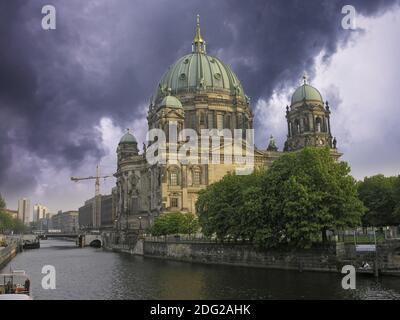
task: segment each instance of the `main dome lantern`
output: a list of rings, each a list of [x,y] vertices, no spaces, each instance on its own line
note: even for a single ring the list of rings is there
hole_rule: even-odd
[[[238,78],[231,68],[219,59],[206,53],[206,43],[202,37],[200,32],[199,15],[197,18],[196,33],[192,45],[192,53],[185,55],[172,64],[161,78],[155,97],[155,102],[157,102],[165,96],[169,92],[173,95],[181,94],[187,92],[199,92],[203,91],[210,92],[221,92],[233,95],[239,96],[245,99],[244,90]]]

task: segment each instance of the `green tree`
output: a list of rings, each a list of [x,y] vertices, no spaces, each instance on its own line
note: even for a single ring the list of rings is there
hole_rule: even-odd
[[[245,193],[245,191],[251,187],[257,188],[256,183],[258,181],[255,173],[249,175],[241,176],[229,173],[219,181],[209,186],[200,192],[196,205],[196,209],[199,215],[199,219],[202,231],[206,236],[210,236],[214,234],[221,242],[227,237],[235,239],[248,237],[248,224],[250,220],[246,219],[251,211],[252,207],[255,203],[253,198],[251,192]]]
[[[13,231],[16,233],[21,233],[25,232],[26,228],[22,221],[17,218],[13,218],[9,213],[4,210],[6,208],[6,204],[4,198],[3,198],[0,193],[0,233],[3,233],[7,231]]]
[[[198,220],[196,216],[190,213],[173,212],[169,212],[161,215],[155,219],[154,224],[149,230],[151,234],[155,236],[159,236],[175,234],[191,234],[197,231],[199,227]]]
[[[396,177],[394,184],[394,198],[396,205],[395,204],[394,214],[396,218],[399,221],[400,219],[397,217],[400,217],[400,175]],[[396,224],[400,224],[400,222],[396,222],[398,223]]]
[[[367,211],[363,218],[363,226],[375,226],[400,225],[400,177],[385,177],[384,175],[380,174],[370,177],[366,177],[358,186],[358,190],[359,196],[367,209]]]
[[[360,224],[360,218],[365,210],[362,203],[358,198],[356,181],[349,175],[350,169],[346,163],[334,161],[330,154],[329,149],[317,148],[306,148],[301,151],[284,155],[274,162],[268,170],[261,170],[247,176],[237,176],[233,174],[227,174],[224,178],[201,191],[196,206],[203,233],[207,235],[215,234],[221,241],[228,237],[235,239],[249,240],[263,247],[273,247],[284,244],[299,247],[306,247],[311,245],[314,241],[327,240],[326,234],[328,230],[334,231],[347,227],[352,227]]]
[[[191,213],[186,213],[188,214],[184,214],[184,219],[182,227],[181,233],[186,234],[192,235],[198,231],[200,227],[198,218],[197,217],[197,216]]]
[[[2,210],[0,210],[0,232],[3,233],[6,231],[11,230],[14,228],[14,220],[10,214]]]
[[[0,193],[0,210],[3,209],[7,208],[6,207],[6,204],[4,199]]]
[[[23,222],[19,219],[18,218],[14,218],[13,221],[13,228],[12,230],[16,233],[22,233],[26,231],[26,227]]]
[[[350,169],[346,162],[336,162],[331,156],[328,148],[316,148],[308,147],[299,152],[286,154],[274,162],[266,173],[262,185],[262,192],[264,196],[263,220],[262,226],[256,234],[256,241],[260,244],[266,246],[272,245],[287,244],[299,247],[307,247],[320,238],[326,242],[326,231],[336,231],[348,227],[353,227],[360,224],[360,219],[365,209],[358,198],[356,181],[349,175]]]
[[[199,215],[200,222],[203,232],[206,236],[210,236],[215,233],[219,239],[225,238],[228,233],[229,227],[229,213],[231,208],[230,206],[231,202],[234,197],[231,197],[235,192],[228,192],[233,188],[224,189],[231,185],[232,175],[227,175],[220,181],[209,186],[200,192],[196,205],[196,210]]]

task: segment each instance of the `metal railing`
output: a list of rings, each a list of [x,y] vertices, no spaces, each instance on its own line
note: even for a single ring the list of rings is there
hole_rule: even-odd
[[[199,243],[221,243],[221,241],[215,237],[206,237],[203,235],[174,235],[160,236],[144,235],[144,240],[151,242],[166,242]],[[243,244],[248,244],[251,242],[248,240],[237,240],[230,238],[225,238],[222,243]]]

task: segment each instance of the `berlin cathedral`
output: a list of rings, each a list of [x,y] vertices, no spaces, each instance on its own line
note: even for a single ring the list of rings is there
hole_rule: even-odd
[[[253,115],[249,97],[245,93],[241,83],[232,69],[218,58],[207,54],[205,42],[200,31],[199,16],[197,22],[194,39],[192,43],[192,52],[180,58],[170,66],[162,77],[154,95],[151,99],[147,117],[149,130],[153,128],[166,128],[171,121],[176,122],[179,129],[190,128],[199,133],[203,129],[253,129]],[[199,191],[222,178],[226,174],[235,170],[235,164],[181,164],[177,163],[151,164],[146,160],[146,143],[142,154],[139,152],[137,140],[129,130],[121,139],[117,148],[117,159],[116,186],[112,189],[113,205],[113,212],[117,230],[136,230],[145,229],[152,224],[154,218],[164,212],[179,211],[196,213],[195,205]],[[317,89],[307,84],[305,77],[302,85],[296,89],[292,96],[290,106],[286,106],[287,136],[283,151],[279,151],[271,135],[268,147],[264,150],[254,147],[254,165],[267,167],[285,152],[294,152],[306,146],[329,147],[332,155],[336,160],[341,156],[336,147],[336,139],[332,137],[330,121],[330,108]]]

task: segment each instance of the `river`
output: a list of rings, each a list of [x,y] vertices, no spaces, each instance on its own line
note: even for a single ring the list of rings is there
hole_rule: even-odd
[[[195,264],[135,256],[127,254],[111,252],[88,247],[83,249],[76,247],[74,242],[55,240],[42,240],[40,249],[27,250],[17,255],[1,272],[9,272],[10,267],[15,270],[20,269],[25,270],[30,277],[33,296],[35,299],[400,299],[400,277],[384,277],[378,281],[368,276],[357,276],[357,290],[343,290],[341,286],[341,274],[289,271],[215,265]],[[43,289],[41,283],[44,276],[41,272],[44,265],[53,265],[56,271],[56,289]]]

